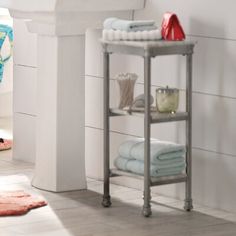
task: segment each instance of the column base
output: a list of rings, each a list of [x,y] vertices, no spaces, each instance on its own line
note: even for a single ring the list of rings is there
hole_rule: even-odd
[[[37,176],[36,174],[31,183],[32,187],[36,188],[40,190],[57,193],[69,191],[74,191],[87,190],[87,187],[86,180],[78,182],[79,183],[67,186],[61,186],[61,183],[57,185],[49,185],[49,183],[44,183],[37,178]]]
[[[142,212],[143,216],[148,217],[150,217],[152,215],[151,206],[145,207],[144,205],[143,207],[143,211]]]
[[[191,211],[193,208],[193,200],[191,199],[185,199],[185,203],[184,208],[185,211]]]
[[[106,208],[108,208],[112,205],[111,201],[111,197],[109,196],[103,196],[102,206]]]

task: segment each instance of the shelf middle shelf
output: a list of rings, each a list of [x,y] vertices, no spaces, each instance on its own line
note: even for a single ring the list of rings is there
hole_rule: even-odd
[[[188,118],[188,113],[186,112],[167,113],[165,113],[153,112],[152,110],[151,115],[151,123],[153,124],[158,123],[171,122],[182,121],[186,121]],[[117,116],[125,116],[130,115],[135,116],[144,117],[144,113],[142,112],[132,112],[123,110],[116,108],[110,108],[110,116],[114,117]]]

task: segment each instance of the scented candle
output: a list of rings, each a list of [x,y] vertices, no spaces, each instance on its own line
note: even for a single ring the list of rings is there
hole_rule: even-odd
[[[156,91],[156,99],[157,109],[159,112],[166,113],[174,113],[177,111],[179,103],[179,90],[175,88],[169,88],[168,86],[165,88],[158,88]]]

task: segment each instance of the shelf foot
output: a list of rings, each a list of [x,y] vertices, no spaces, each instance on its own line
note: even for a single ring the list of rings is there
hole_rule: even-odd
[[[149,207],[143,207],[143,211],[142,212],[143,216],[148,217],[149,217],[153,214],[152,213],[150,205]]]
[[[109,196],[104,196],[102,202],[102,206],[106,208],[108,208],[112,205],[111,201],[111,197]]]
[[[184,210],[190,212],[193,208],[193,203],[192,199],[185,199],[185,201]]]

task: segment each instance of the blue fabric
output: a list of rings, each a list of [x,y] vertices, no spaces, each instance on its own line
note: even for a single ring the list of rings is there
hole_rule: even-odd
[[[2,82],[3,75],[4,69],[4,64],[0,62],[0,82]]]
[[[151,163],[150,170],[150,175],[153,177],[157,177],[173,175],[180,174],[185,170],[186,166],[185,161],[182,160],[177,163],[173,164],[175,163],[170,164],[167,166],[160,166],[152,164]],[[119,157],[115,159],[114,164],[116,168],[121,170],[131,172],[139,175],[143,175],[144,173],[144,162],[136,160],[124,158],[123,157]]]
[[[177,144],[170,142],[165,142],[154,139],[151,140],[150,149],[150,158],[151,164],[160,164],[167,161],[171,162],[175,159],[184,156],[186,152],[185,146],[183,145]],[[126,141],[120,145],[118,152],[119,152],[119,156],[130,159],[136,159],[134,160],[144,161],[144,139],[142,138],[139,138],[127,141]]]
[[[103,28],[108,30],[112,29],[115,30],[128,31],[126,32],[135,31],[146,31],[155,30],[158,28],[155,26],[155,22],[151,20],[137,21],[122,20],[117,18],[109,18],[105,20],[103,26],[105,27]]]
[[[11,44],[11,48],[12,50],[13,43],[13,31],[12,27],[5,25],[0,24],[0,82],[1,82],[3,77],[4,67],[5,63],[11,58],[12,55],[12,51],[11,49],[9,53],[4,59],[1,55],[1,50],[5,40],[6,40],[7,36],[8,37]]]

